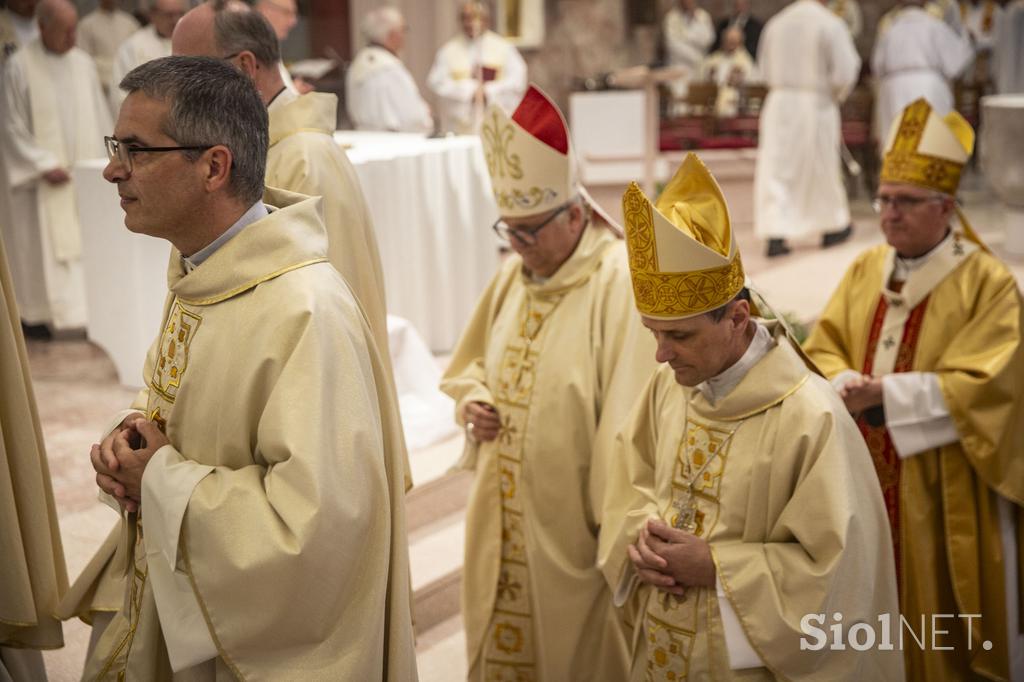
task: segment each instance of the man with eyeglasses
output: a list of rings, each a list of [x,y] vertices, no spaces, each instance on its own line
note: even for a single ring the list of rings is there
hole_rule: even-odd
[[[889,514],[896,557],[902,616],[911,624],[936,614],[980,614],[969,624],[961,618],[950,622],[936,648],[904,647],[909,680],[1010,679],[1010,670],[1022,670],[1020,564],[1024,493],[1024,355],[1021,344],[1022,300],[1013,274],[983,245],[956,204],[955,193],[974,144],[974,131],[957,112],[940,117],[924,98],[908,105],[890,131],[875,205],[887,243],[864,252],[850,267],[805,344],[805,350],[830,379],[856,420],[870,449]]]
[[[595,205],[578,182],[568,128],[556,106],[532,85],[510,118],[498,105],[487,110],[481,134],[500,218],[492,227],[513,251],[485,291],[455,351],[440,387],[456,401],[456,420],[466,428],[466,450],[460,466],[476,472],[468,507],[462,597],[470,680],[521,679],[618,681],[625,678],[629,656],[624,627],[595,561],[607,465],[605,455],[632,402],[654,369],[653,344],[633,313],[626,252],[617,227]]]
[[[415,680],[404,498],[402,436],[397,402],[365,318],[348,286],[327,259],[327,238],[317,199],[263,186],[269,132],[265,107],[250,80],[221,59],[168,57],[137,67],[120,84],[128,92],[108,146],[111,157],[103,176],[118,187],[127,229],[172,243],[163,324],[145,362],[146,387],[90,456],[104,500],[122,514],[116,549],[108,568],[124,576],[122,599],[87,660],[83,680],[253,679]],[[89,568],[77,584],[89,585]]]
[[[121,45],[113,62],[108,90],[112,111],[115,116],[125,95],[118,85],[124,76],[137,66],[157,58],[171,56],[171,36],[177,23],[188,9],[187,0],[154,0],[149,13],[150,24],[135,32]]]
[[[53,331],[86,327],[87,318],[84,282],[80,261],[82,241],[71,169],[78,160],[102,157],[102,136],[111,130],[110,114],[91,58],[75,46],[77,11],[68,0],[41,0],[37,12],[40,34],[9,57],[0,86],[0,149],[8,183],[10,216],[4,215],[3,236],[9,255],[20,314],[30,336],[48,336]]]

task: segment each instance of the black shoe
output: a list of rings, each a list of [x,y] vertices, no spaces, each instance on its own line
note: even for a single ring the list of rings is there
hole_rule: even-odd
[[[769,240],[766,254],[769,258],[788,254],[792,251],[787,245],[784,239],[773,238]]]
[[[52,340],[52,332],[46,324],[29,325],[22,321],[21,324],[23,335],[26,339],[48,340]]]
[[[827,248],[844,242],[849,239],[852,234],[853,227],[851,223],[845,229],[838,231],[825,233],[822,237],[821,248]]]

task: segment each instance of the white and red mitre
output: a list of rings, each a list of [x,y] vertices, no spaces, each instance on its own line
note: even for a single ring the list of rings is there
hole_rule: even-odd
[[[481,131],[481,137],[499,213],[506,218],[526,217],[543,213],[559,208],[578,193],[574,155],[566,121],[554,103],[537,87],[530,85],[511,118],[499,106],[492,104],[487,111]]]

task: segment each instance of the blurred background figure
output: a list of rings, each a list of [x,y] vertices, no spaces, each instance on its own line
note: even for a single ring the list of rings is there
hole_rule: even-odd
[[[8,0],[5,7],[0,10],[0,68],[7,57],[20,47],[27,43],[38,35],[38,26],[34,16],[36,5],[36,0]]]
[[[130,36],[140,28],[139,22],[130,14],[120,9],[118,0],[100,0],[99,5],[95,10],[83,17],[78,26],[77,46],[93,57],[102,87],[106,93],[111,79],[112,65],[119,48]]]
[[[399,58],[409,29],[400,11],[392,7],[380,7],[370,11],[363,20],[362,33],[368,44],[358,52],[346,74],[346,101],[350,117],[356,129],[431,133],[434,123],[429,107],[423,99],[411,74]]]
[[[965,72],[965,80],[984,87],[993,81],[993,54],[1003,14],[1002,8],[993,0],[962,0],[959,4],[960,17],[975,53],[974,68]]]
[[[84,328],[87,320],[84,281],[80,262],[82,241],[71,169],[77,160],[101,158],[104,154],[103,137],[112,131],[112,120],[91,57],[74,45],[78,13],[68,0],[42,0],[37,9],[40,36],[17,51],[7,62],[2,83],[0,106],[5,110],[0,129],[0,148],[10,188],[11,220],[4,225],[3,238],[9,252],[20,314],[31,335],[47,336],[50,330]]]
[[[527,69],[525,61],[513,45],[490,29],[490,11],[483,2],[464,2],[460,9],[461,32],[442,46],[438,52],[427,79],[428,86],[439,99],[440,131],[466,134],[478,132],[485,107],[493,102],[507,111],[513,110],[525,93],[527,86]]]
[[[861,63],[846,24],[824,6],[824,0],[810,0],[791,4],[768,21],[759,49],[758,65],[770,90],[760,119],[760,136],[754,183],[754,225],[757,236],[768,240],[767,257],[788,254],[787,239],[821,234],[823,248],[846,240],[852,232],[847,194],[841,176],[840,159],[841,129],[839,107],[856,83]]]
[[[856,41],[863,29],[863,20],[862,11],[858,0],[829,0],[828,7],[847,24],[852,38]]]
[[[711,18],[707,11],[697,6],[697,0],[679,0],[678,5],[669,10],[663,21],[663,36],[665,47],[667,65],[672,66],[679,66],[687,68],[687,74],[673,81],[669,85],[673,99],[678,100],[685,98],[690,81],[697,77],[702,62],[714,40],[715,34]]]
[[[741,30],[741,42],[748,53],[753,56],[757,54],[758,45],[763,24],[759,19],[750,13],[750,0],[735,0],[732,14],[718,21],[716,25],[716,33],[715,40],[711,48],[712,52],[721,49],[725,33],[728,29],[735,28]]]
[[[717,83],[718,87],[715,110],[718,117],[734,116],[738,113],[739,95],[739,86],[760,80],[759,73],[752,57],[743,45],[743,33],[737,26],[726,29],[721,48],[710,55],[703,63],[701,69],[701,80]]]
[[[188,9],[187,0],[154,0],[149,15],[150,24],[135,32],[119,49],[113,64],[108,90],[112,113],[116,117],[121,103],[126,95],[119,87],[119,83],[128,72],[140,65],[157,58],[171,56],[171,36],[178,21]]]
[[[881,131],[878,142],[883,153],[886,144],[885,133],[891,129],[893,121],[908,104],[923,96],[929,102],[938,115],[944,116],[953,109],[954,101],[951,81],[965,71],[973,59],[974,53],[968,38],[959,34],[924,6],[923,0],[904,0],[903,7],[891,20],[887,28],[878,35],[872,55],[872,70],[878,81],[878,96],[876,102],[876,130]]]

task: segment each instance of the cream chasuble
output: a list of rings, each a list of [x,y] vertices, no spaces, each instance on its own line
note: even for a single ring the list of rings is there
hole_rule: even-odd
[[[1007,548],[1003,535],[1012,539],[1012,516],[1017,518],[1017,566],[1020,562],[1024,479],[1024,393],[1024,352],[1021,347],[1022,307],[1016,281],[1004,265],[958,232],[938,247],[923,266],[910,272],[899,293],[888,288],[896,253],[887,245],[864,252],[851,266],[805,344],[807,352],[830,378],[849,370],[875,376],[906,372],[934,373],[959,437],[957,441],[904,458],[898,456],[881,414],[867,412],[857,419],[872,454],[887,506],[895,544],[902,613],[912,623],[919,623],[921,614],[982,614],[970,626],[960,618],[940,643],[954,648],[948,651],[905,648],[909,679],[924,682],[984,678],[1008,679],[1008,637],[1019,637],[1020,623],[1008,622],[1007,609],[1020,611],[1020,570],[1016,586],[1006,584]],[[1000,519],[1000,507],[1009,507],[1011,513]],[[988,639],[994,646],[987,652],[981,644]],[[1016,593],[1015,605],[1007,602]]]
[[[387,334],[386,296],[381,262],[372,219],[356,173],[344,152],[333,140],[336,121],[337,97],[327,93],[298,94],[286,88],[268,106],[270,145],[267,158],[266,183],[268,187],[279,187],[290,192],[322,197],[323,216],[328,236],[328,257],[347,282],[356,298],[369,325],[391,385],[393,381]],[[407,454],[404,454],[406,487],[411,489],[412,483]]]
[[[114,566],[129,574],[122,605],[87,663],[84,679],[256,679],[415,680],[403,495],[402,437],[397,404],[379,354],[356,301],[326,257],[327,245],[317,200],[269,189],[265,201],[282,207],[239,233],[187,275],[178,253],[172,252],[162,333],[147,358],[148,416],[164,424],[171,444],[157,451],[145,472],[142,512],[125,516]],[[193,645],[177,659],[197,658],[204,638],[213,643],[215,658],[173,674],[167,632]],[[194,604],[176,589],[190,586]]]
[[[81,241],[74,182],[52,185],[41,179],[42,173],[59,167],[68,170],[79,160],[104,157],[103,138],[113,127],[90,58],[75,48],[60,56],[47,52],[37,38],[10,57],[2,84],[4,115],[0,130],[3,161],[10,187],[10,222],[4,226],[4,238],[10,252],[11,268],[22,318],[29,323],[47,323],[58,329],[86,326],[84,286],[80,262]]]
[[[634,311],[624,245],[604,227],[587,227],[574,253],[551,278],[540,284],[523,272],[519,256],[510,257],[482,296],[442,382],[442,389],[457,400],[457,416],[468,402],[479,401],[495,406],[503,423],[497,439],[469,448],[464,465],[475,469],[476,475],[468,507],[462,602],[471,680],[515,679],[548,681],[624,679],[628,658],[623,625],[595,563],[606,467],[600,444],[609,442],[654,367],[654,346]]]
[[[42,670],[42,658],[35,654],[34,670],[23,671],[21,678],[12,658],[27,658],[9,649],[55,649],[64,645],[61,623],[53,615],[68,583],[48,465],[30,377],[29,366],[3,244],[0,239],[0,463],[0,629],[0,679],[4,679],[4,670],[15,679],[37,679]]]
[[[619,487],[608,494],[601,537],[600,565],[634,623],[632,680],[757,680],[761,679],[902,680],[900,652],[864,651],[801,650],[804,614],[826,614],[822,627],[833,624],[833,614],[841,613],[845,629],[860,621],[879,631],[879,615],[897,613],[897,597],[884,508],[867,452],[851,419],[832,388],[809,368],[776,322],[766,323],[776,345],[746,373],[735,388],[711,404],[700,390],[679,386],[667,364],[654,375],[619,438],[618,473],[608,475]],[[685,512],[696,535],[709,541],[720,589],[733,613],[721,611],[716,593],[709,588],[691,588],[682,600],[645,585],[636,588],[626,550],[647,518],[661,518],[676,526]],[[733,643],[727,646],[725,617],[734,616],[763,667],[732,669]]]
[[[432,132],[434,125],[430,109],[422,97],[412,75],[398,57],[383,47],[371,44],[359,51],[346,73],[346,103],[350,117],[355,128],[361,130],[428,133]]]

